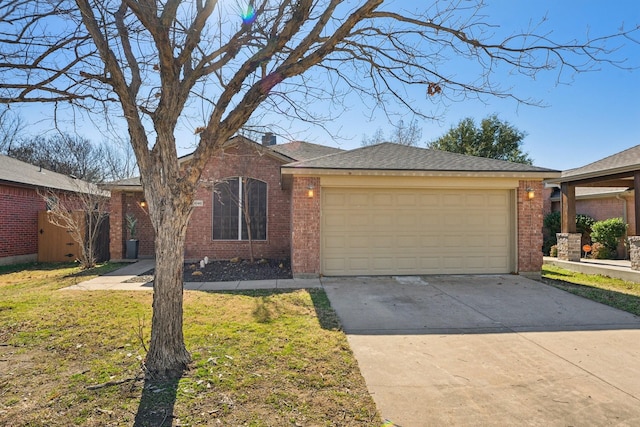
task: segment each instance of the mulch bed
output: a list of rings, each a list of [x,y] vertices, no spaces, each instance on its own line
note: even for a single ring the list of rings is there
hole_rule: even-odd
[[[184,282],[211,282],[253,280],[286,279],[292,278],[290,263],[289,259],[281,260],[271,260],[261,259],[252,263],[248,260],[240,260],[239,262],[223,261],[210,261],[202,270],[199,263],[186,263],[184,266]],[[154,270],[150,270],[131,280],[137,282],[143,281],[146,282],[153,280]]]

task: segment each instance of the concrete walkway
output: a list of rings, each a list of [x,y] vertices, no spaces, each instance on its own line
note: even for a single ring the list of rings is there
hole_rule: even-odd
[[[87,281],[66,288],[62,290],[80,290],[85,291],[108,290],[153,291],[153,284],[141,281],[135,282],[126,282],[148,271],[155,267],[155,260],[149,259],[139,261],[114,271]],[[184,282],[184,289],[189,290],[215,291],[236,290],[273,289],[294,289],[317,288],[322,287],[320,279],[285,279],[215,282]]]

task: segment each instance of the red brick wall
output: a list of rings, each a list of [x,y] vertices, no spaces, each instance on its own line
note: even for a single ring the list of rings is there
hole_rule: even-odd
[[[267,239],[262,241],[253,241],[253,253],[255,258],[283,259],[290,257],[290,191],[281,189],[280,180],[280,170],[281,162],[268,155],[258,152],[253,144],[240,144],[235,148],[227,149],[224,153],[211,159],[204,169],[200,187],[196,194],[195,200],[202,201],[203,206],[195,207],[188,227],[185,251],[185,259],[202,259],[205,255],[212,259],[230,259],[236,257],[248,259],[250,255],[249,241],[235,241],[213,240],[213,183],[231,177],[243,176],[267,182]]]
[[[544,195],[542,182],[538,181],[520,181],[517,193],[517,225],[518,247],[518,272],[540,272],[543,261],[542,247],[543,241],[542,229],[543,221],[543,211]],[[535,190],[535,198],[529,199],[527,193],[528,188]]]
[[[125,256],[125,242],[130,238],[126,220],[126,215],[131,214],[138,220],[136,224],[137,232],[136,238],[139,240],[139,250],[138,254],[139,258],[149,258],[155,256],[155,235],[147,209],[140,206],[144,198],[143,192],[133,192],[111,191],[110,220],[110,253],[111,259],[123,259]]]
[[[147,207],[141,207],[140,204],[144,199],[144,195],[141,193],[127,193],[123,201],[125,205],[125,209],[126,213],[130,213],[138,220],[136,224],[137,230],[137,238],[139,241],[139,257],[145,258],[154,257],[155,255],[155,234],[148,212]],[[128,233],[125,219],[125,233]],[[130,235],[126,234],[126,238],[128,239]]]
[[[293,181],[292,196],[293,200],[292,207],[292,249],[291,254],[292,274],[297,275],[318,275],[320,271],[320,204],[321,197],[320,178],[304,177],[294,177]],[[314,186],[314,197],[308,197],[308,186]]]
[[[576,213],[588,215],[599,221],[611,218],[619,217],[623,217],[624,213],[624,201],[613,197],[606,197],[608,198],[588,199],[584,199],[576,200]]]
[[[125,231],[122,220],[124,213],[123,205],[124,193],[120,191],[112,191],[110,201],[110,214],[109,218],[110,224],[110,255],[111,259],[124,259],[124,241],[125,237],[124,235]]]
[[[634,194],[623,196],[619,199],[614,196],[589,199],[580,199],[576,200],[576,213],[588,215],[599,221],[611,218],[620,217],[625,218],[624,200],[626,200],[626,220],[629,225],[628,231],[628,235],[635,235],[635,217]],[[560,202],[551,202],[549,199],[550,210],[544,214],[555,211],[560,211]]]
[[[542,192],[543,204],[543,217],[552,212],[553,210],[553,205],[551,200],[551,196],[553,192],[553,188],[543,188]]]
[[[16,256],[38,254],[38,211],[46,209],[46,205],[41,196],[37,194],[36,189],[0,185],[0,258]]]
[[[255,146],[241,143],[238,147],[228,149],[222,154],[210,160],[205,167],[195,199],[203,202],[203,206],[195,207],[189,223],[185,248],[185,259],[190,260],[202,259],[206,256],[212,259],[249,258],[249,241],[229,241],[213,240],[213,183],[226,178],[241,176],[257,179],[267,183],[267,240],[253,242],[254,257],[259,258],[283,259],[290,257],[290,192],[280,188],[280,162],[272,157],[256,151]],[[133,213],[138,219],[138,237],[140,241],[139,257],[154,257],[154,231],[146,210],[141,208],[139,203],[143,197],[142,193],[124,193],[112,191],[111,254],[113,259],[123,258],[126,229],[122,223],[127,213]],[[116,210],[122,213],[116,215]]]

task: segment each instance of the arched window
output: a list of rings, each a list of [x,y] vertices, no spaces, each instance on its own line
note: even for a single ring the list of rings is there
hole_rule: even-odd
[[[249,240],[249,229],[251,232],[251,240],[266,240],[267,228],[267,186],[266,182],[246,177],[233,177],[216,184],[214,188],[213,201],[213,240]]]

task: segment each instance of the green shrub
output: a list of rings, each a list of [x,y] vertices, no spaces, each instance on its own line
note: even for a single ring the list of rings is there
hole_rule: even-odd
[[[558,250],[557,245],[552,245],[549,252],[550,256],[555,257],[559,256],[558,255]]]
[[[561,229],[561,212],[552,212],[543,217],[543,254],[551,254],[550,250],[552,246],[557,244],[557,240],[556,233],[560,233]],[[576,231],[582,235],[581,241],[581,245],[587,244],[591,244],[591,234],[592,226],[595,222],[595,219],[587,215],[581,214],[576,214]]]
[[[595,222],[592,226],[592,230],[591,237],[594,242],[602,244],[606,248],[610,256],[617,254],[617,248],[622,238],[626,233],[628,225],[620,218],[611,218],[606,220]]]
[[[582,245],[591,244],[592,240],[591,236],[593,224],[596,222],[595,219],[587,215],[581,214],[576,214],[576,231],[582,234]]]
[[[556,245],[557,241],[556,233],[559,233],[561,229],[561,216],[560,212],[552,212],[543,217],[543,254],[551,254],[550,250],[552,246]]]

